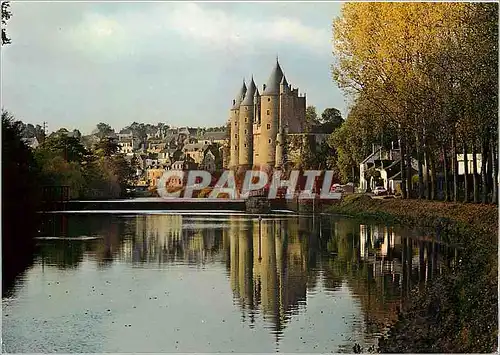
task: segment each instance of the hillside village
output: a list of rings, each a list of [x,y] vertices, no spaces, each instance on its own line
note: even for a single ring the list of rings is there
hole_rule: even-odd
[[[142,137],[131,129],[122,129],[119,134],[110,133],[107,137],[116,141],[119,147],[119,153],[123,154],[133,165],[136,170],[137,186],[156,187],[158,182],[165,170],[205,170],[212,173],[223,168],[224,152],[224,144],[226,140],[226,133],[223,128],[206,130],[196,128],[160,126],[157,130],[151,130]],[[85,137],[86,146],[97,143],[100,138],[96,133],[89,137]]]

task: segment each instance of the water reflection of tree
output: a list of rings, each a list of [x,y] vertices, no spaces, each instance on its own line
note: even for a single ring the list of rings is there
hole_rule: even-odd
[[[432,268],[423,257],[421,262],[401,264],[404,256],[411,260],[399,243],[391,240],[390,249],[385,255],[381,250],[385,242],[374,243],[374,238],[361,242],[359,224],[349,220],[333,221],[304,218],[266,219],[262,221],[234,218],[217,224],[209,219],[199,219],[178,215],[149,215],[118,219],[108,216],[88,218],[82,216],[59,221],[65,228],[67,236],[96,235],[102,238],[94,241],[50,241],[42,243],[42,252],[45,262],[60,267],[76,267],[85,254],[94,256],[100,266],[106,266],[118,257],[124,261],[134,263],[182,263],[195,267],[214,262],[226,264],[235,302],[241,310],[244,321],[253,324],[260,310],[272,332],[279,339],[291,315],[298,312],[305,307],[307,291],[316,289],[321,284],[329,292],[337,292],[344,284],[358,301],[365,318],[363,333],[377,333],[396,317],[396,310],[404,293],[399,284],[409,287],[413,277],[422,277],[422,269],[428,276],[436,263],[432,258]],[[412,273],[411,269],[418,264],[420,272]],[[380,265],[390,266],[391,270],[382,270]],[[392,233],[392,229],[383,229],[384,233]],[[411,249],[411,243],[405,247]]]
[[[51,240],[49,241],[45,241],[41,244],[38,252],[41,259],[42,265],[55,266],[61,269],[73,268],[77,268],[79,264],[82,260],[88,244],[88,241],[79,241]]]
[[[348,245],[349,252],[339,252],[339,259],[346,255],[345,261],[340,263],[346,263],[345,274],[345,279],[354,296],[360,300],[360,303],[366,317],[366,321],[370,324],[387,324],[388,319],[394,317],[396,309],[399,304],[400,293],[399,286],[399,279],[397,275],[384,273],[380,274],[376,273],[375,263],[382,263],[384,262],[375,258],[369,259],[361,259],[360,254],[360,243],[359,226],[353,231],[346,235],[339,234],[335,237],[342,242],[337,244],[341,250]],[[370,246],[369,254],[375,254],[373,246]]]
[[[62,239],[52,240],[43,240],[39,242],[40,247],[37,254],[44,265],[53,265],[59,268],[76,268],[83,259],[86,254],[96,259],[98,266],[103,267],[109,266],[113,261],[116,255],[120,250],[123,238],[130,233],[130,224],[119,219],[115,216],[101,215],[75,215],[54,214],[45,216],[40,233],[42,237],[56,237]],[[94,237],[97,239],[86,239],[89,237]]]
[[[212,228],[204,227],[210,220],[200,220],[178,215],[148,215],[146,216],[136,216],[135,221],[135,231],[133,237],[126,241],[126,252],[121,256],[127,260],[136,263],[183,263],[193,266],[199,266],[217,259],[225,259],[221,255],[223,240],[222,225]]]
[[[369,235],[362,236],[368,239],[362,243],[360,232],[363,226],[349,221],[340,221],[335,224],[329,237],[322,240],[324,281],[326,288],[334,292],[344,282],[358,301],[363,312],[368,333],[379,333],[389,324],[397,319],[397,314],[402,302],[409,292],[411,285],[428,280],[438,269],[437,255],[435,243],[418,241],[396,234],[393,229],[381,226],[366,226]],[[378,238],[369,233],[379,230]],[[413,263],[414,256],[418,262]],[[426,277],[421,277],[423,271]],[[424,259],[424,250],[426,254]]]

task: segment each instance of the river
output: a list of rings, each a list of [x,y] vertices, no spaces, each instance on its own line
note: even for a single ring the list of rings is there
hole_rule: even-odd
[[[29,353],[68,352],[89,353],[112,352],[288,352],[351,352],[356,342],[365,349],[377,343],[377,339],[397,317],[397,310],[405,300],[411,287],[424,284],[457,258],[455,251],[428,240],[417,232],[391,226],[364,224],[346,218],[326,216],[313,218],[284,215],[253,217],[244,215],[151,214],[49,214],[41,230],[32,264],[17,277],[2,301],[2,351]]]

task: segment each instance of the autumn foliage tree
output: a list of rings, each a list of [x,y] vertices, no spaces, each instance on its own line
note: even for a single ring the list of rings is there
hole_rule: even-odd
[[[479,191],[483,202],[496,202],[498,195],[497,186],[498,172],[497,125],[498,103],[498,3],[348,3],[343,6],[341,16],[333,21],[334,52],[335,59],[332,69],[333,78],[354,103],[342,133],[357,136],[364,142],[382,142],[391,135],[400,142],[403,197],[415,197],[433,199],[438,197],[438,180],[443,182],[443,198],[447,200],[479,201]],[[464,154],[466,168],[468,156],[473,153],[472,169],[459,176],[457,154]],[[367,129],[349,122],[369,119],[371,129]],[[418,165],[418,183],[413,185],[411,165]],[[353,164],[352,160],[344,158],[345,164]],[[337,144],[347,141],[336,137]],[[360,157],[353,159],[356,164],[360,164]],[[339,151],[347,151],[345,144]]]

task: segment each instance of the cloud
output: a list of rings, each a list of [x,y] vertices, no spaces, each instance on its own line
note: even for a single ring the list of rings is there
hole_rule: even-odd
[[[338,13],[335,3],[310,4],[302,3],[218,3],[114,2],[12,2],[13,17],[8,24],[8,32],[14,42],[2,49],[2,99],[5,106],[26,122],[37,123],[48,121],[51,128],[68,127],[90,132],[98,122],[105,121],[118,129],[133,121],[156,122],[160,121],[178,125],[219,125],[225,122],[229,105],[244,76],[248,79],[252,73],[259,86],[266,81],[274,63],[274,56],[278,53],[289,82],[307,92],[309,102],[319,107],[343,107],[342,100],[329,76],[330,50],[330,18]]]
[[[244,13],[230,12],[195,3],[156,3],[140,11],[125,11],[109,14],[87,14],[83,19],[69,34],[68,39],[80,50],[107,56],[112,52],[123,54],[144,51],[158,50],[174,35],[185,41],[192,42],[206,50],[227,50],[231,49],[253,51],[257,48],[267,48],[271,45],[282,44],[298,45],[313,52],[329,50],[329,35],[328,28],[316,28],[305,25],[299,19],[287,17],[260,17],[260,19],[246,17]]]
[[[122,25],[123,24],[111,17],[93,13],[90,13],[85,15],[82,21],[77,25],[65,33],[64,39],[73,45],[74,48],[91,56],[98,54],[109,59],[114,59],[116,55],[124,54],[128,49],[127,42],[127,38],[129,34],[127,28]]]

